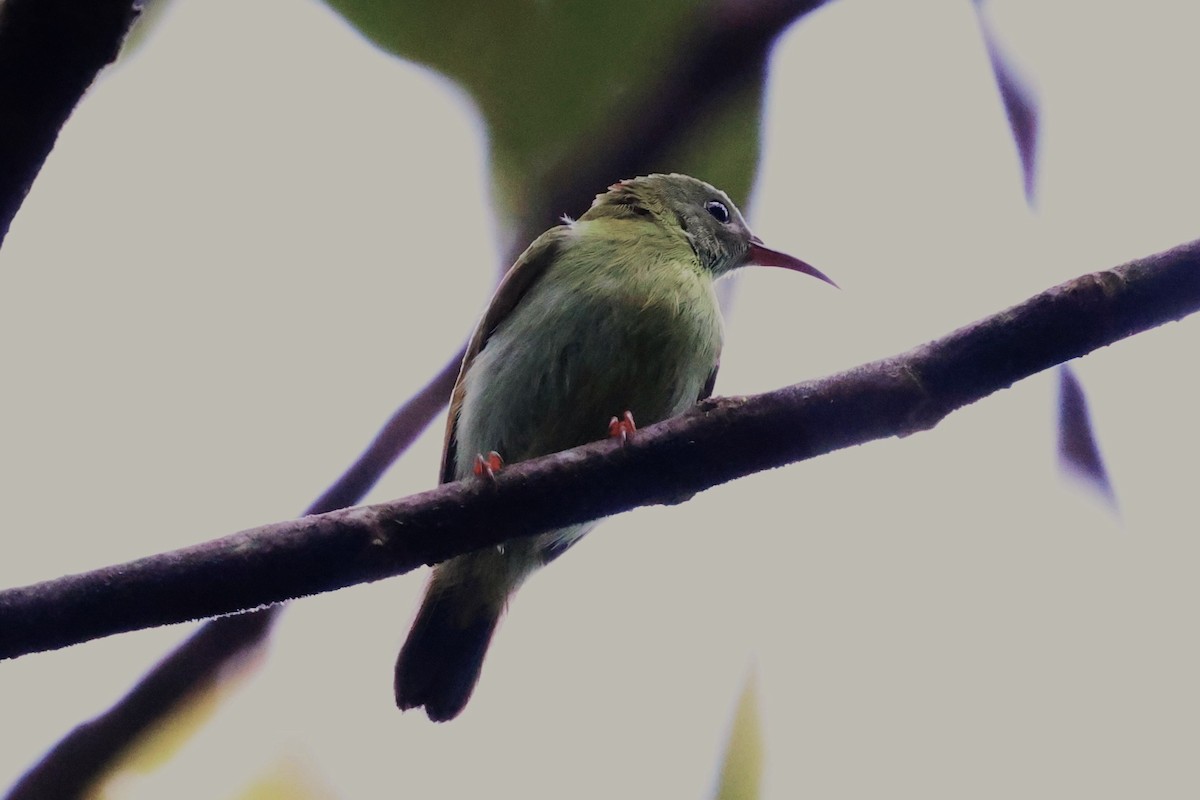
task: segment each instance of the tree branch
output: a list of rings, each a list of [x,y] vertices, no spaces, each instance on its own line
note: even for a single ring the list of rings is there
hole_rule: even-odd
[[[144,732],[172,711],[179,703],[217,682],[227,663],[263,645],[284,606],[276,605],[248,613],[211,620],[160,661],[118,702],[96,717],[76,727],[48,751],[10,790],[5,800],[30,800],[47,797],[82,797],[100,774]],[[357,503],[444,407],[462,359],[461,349],[424,388],[398,408],[354,464],[306,510],[306,515],[323,513]]]
[[[745,6],[740,0],[721,0],[693,45],[681,53],[680,64],[642,104],[612,122],[611,148],[585,147],[590,156],[582,162],[565,165],[542,191],[535,193],[543,202],[524,216],[517,241],[529,241],[565,210],[587,208],[596,189],[618,178],[647,172],[695,121],[761,72],[772,41],[785,27],[825,0],[769,0]],[[6,799],[80,795],[110,761],[158,719],[166,716],[179,701],[214,681],[222,664],[265,639],[280,609],[273,606],[256,613],[212,620],[155,666],[119,702],[96,718],[79,726],[58,743],[12,789]],[[403,410],[391,419],[357,463],[309,508],[311,514],[357,502],[386,466],[407,446],[409,439],[397,417],[408,412]],[[428,413],[432,388],[446,387],[434,397],[433,415],[444,405],[457,367],[457,360],[403,408]],[[8,193],[0,182],[0,241],[45,156],[44,152],[23,182],[9,212],[6,202]],[[0,37],[0,77],[25,74],[5,71]],[[54,126],[46,139],[48,152],[58,129]],[[34,0],[8,0],[6,6],[18,2],[31,7]],[[68,117],[73,100],[57,124]]]
[[[460,349],[426,385],[395,412],[354,464],[307,509],[306,515],[319,514],[348,507],[360,501],[394,462],[412,443],[447,404],[464,357],[465,350]]]
[[[203,626],[141,678],[135,686],[111,708],[94,718],[80,724],[58,742],[18,780],[6,796],[6,800],[42,800],[46,798],[88,798],[95,782],[141,735],[162,719],[183,700],[218,682],[225,668],[237,657],[250,654],[265,643],[267,634],[284,606],[276,605],[254,612],[216,619]]]
[[[643,173],[704,113],[761,70],[774,35],[824,0],[772,0],[746,5],[737,0],[723,0],[712,10],[716,18],[681,56],[681,64],[643,104],[613,122],[622,131],[615,148],[602,152],[591,146],[589,161],[558,170],[552,185],[536,195],[546,201],[523,219],[521,240],[528,240],[554,221],[563,210],[586,207],[596,189],[619,177]],[[269,632],[280,608],[271,606],[256,613],[212,620],[154,667],[114,707],[78,727],[53,747],[10,792],[8,799],[81,795],[112,759],[181,700],[214,681],[222,664],[261,642]],[[131,0],[99,0],[82,4],[75,0],[0,0],[0,242],[68,115],[96,72],[85,73],[74,97],[45,92],[31,99],[59,108],[29,129],[15,130],[34,146],[24,151],[12,143],[11,121],[24,118],[9,113],[11,100],[29,102],[18,91],[43,70],[27,66],[38,58],[58,59],[60,65],[77,56],[58,52],[68,39],[54,32],[61,41],[31,48],[13,45],[11,18],[24,14],[23,24],[42,24],[29,15],[78,4],[88,14],[102,15],[106,9],[134,7]],[[446,370],[392,418],[356,464],[308,510],[314,513],[357,502],[386,466],[407,447],[410,438],[400,417],[410,410],[419,415],[437,412],[444,405],[458,360],[447,378]],[[113,29],[91,21],[82,34],[102,39]],[[112,52],[100,65],[114,58],[123,32],[114,41]],[[52,11],[45,27],[49,31],[59,16]],[[80,46],[80,57],[96,51]],[[17,89],[19,94],[5,95],[6,89]]]
[[[127,32],[139,12],[140,4],[132,0],[5,0],[0,3],[0,244],[4,240],[12,221],[55,142],[60,129],[100,70],[115,59]]]
[[[1200,309],[1200,245],[1199,241],[1106,271],[1086,275],[1035,296],[1026,302],[907,352],[833,376],[760,395],[708,400],[684,415],[646,429],[624,448],[610,440],[507,467],[492,483],[462,481],[396,501],[267,525],[195,546],[96,571],[0,593],[0,658],[51,649],[115,633],[236,611],[394,575],[505,540],[654,503],[662,503],[749,474],[881,438],[906,435],[933,427],[947,414],[1047,368]]]

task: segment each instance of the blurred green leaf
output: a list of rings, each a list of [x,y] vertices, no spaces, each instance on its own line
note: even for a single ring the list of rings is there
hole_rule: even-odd
[[[236,796],[232,800],[334,800],[337,796],[321,777],[300,758],[283,758],[278,762],[269,766]]]
[[[752,672],[747,678],[737,707],[726,750],[716,795],[717,800],[756,800],[760,794],[764,755],[764,742],[757,695],[757,680]]]
[[[636,142],[639,114],[673,75],[710,20],[713,4],[678,0],[658,0],[652,3],[585,3],[548,0],[503,0],[448,4],[427,0],[328,0],[329,4],[381,48],[439,71],[461,85],[476,101],[489,129],[497,199],[512,217],[543,225],[542,214],[581,213],[584,208],[539,208],[537,202],[554,202],[538,194],[559,191],[564,179],[590,173],[590,166],[621,143]],[[686,171],[722,186],[737,199],[744,199],[756,159],[761,81],[751,91],[733,91],[728,102],[688,122],[683,136],[635,161],[639,172],[658,170]],[[607,184],[632,175],[607,173],[588,192],[603,192]]]
[[[256,650],[229,664],[219,678],[184,698],[151,727],[133,738],[127,748],[108,764],[87,797],[99,800],[120,795],[119,787],[123,778],[152,773],[162,768],[206,725],[219,708],[233,696],[261,667],[261,651]]]

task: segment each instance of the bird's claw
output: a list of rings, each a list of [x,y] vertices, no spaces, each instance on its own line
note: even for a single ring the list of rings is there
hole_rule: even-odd
[[[609,437],[619,439],[623,446],[635,435],[637,428],[632,413],[628,410],[623,413],[622,418],[612,417],[608,427]]]
[[[490,482],[495,482],[495,474],[503,468],[504,464],[503,459],[497,451],[490,451],[486,456],[482,454],[476,454],[472,469],[474,476],[484,478]]]

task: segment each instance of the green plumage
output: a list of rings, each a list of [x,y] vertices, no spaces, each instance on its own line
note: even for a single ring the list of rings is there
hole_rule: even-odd
[[[654,175],[614,184],[581,218],[546,231],[523,253],[500,286],[471,341],[451,403],[441,477],[444,482],[470,477],[475,454],[497,451],[508,464],[570,448],[605,437],[609,420],[629,410],[639,425],[647,425],[681,413],[710,392],[722,345],[722,322],[712,282],[734,268],[756,260],[821,275],[801,262],[762,247],[727,196],[710,185],[684,175]],[[424,706],[431,719],[444,720],[458,715],[473,690],[488,643],[509,596],[531,572],[566,549],[595,523],[551,532],[449,560],[435,568],[424,602],[397,662],[395,693],[400,708]]]
[[[497,451],[510,463],[604,438],[608,419],[630,409],[638,423],[646,424],[672,416],[694,404],[716,363],[722,344],[722,324],[710,275],[699,264],[684,239],[648,221],[584,220],[544,235],[561,255],[493,335],[463,377],[464,397],[458,420],[456,449],[462,453]],[[471,465],[461,458],[456,461],[456,478],[466,477]]]

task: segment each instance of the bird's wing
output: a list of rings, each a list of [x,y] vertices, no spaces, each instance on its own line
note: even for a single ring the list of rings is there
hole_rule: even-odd
[[[464,397],[464,378],[474,359],[483,348],[489,338],[519,304],[539,278],[544,274],[565,243],[569,228],[565,226],[557,226],[540,235],[519,257],[500,282],[483,316],[468,343],[461,368],[451,395],[439,481],[446,483],[455,481],[456,443],[457,423]]]
[[[711,397],[715,386],[715,383],[719,369],[719,362],[713,366],[713,367],[708,377],[697,398],[697,403]]]

